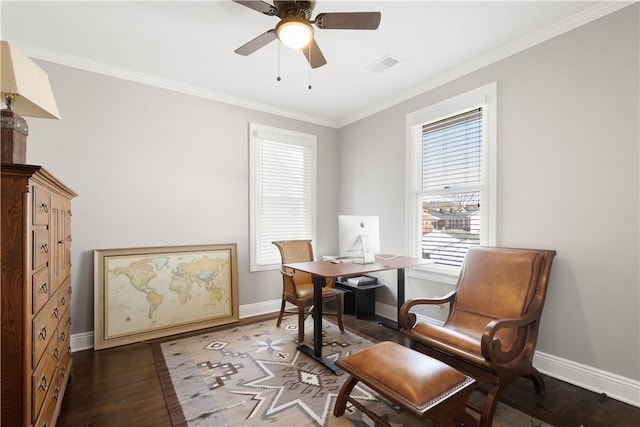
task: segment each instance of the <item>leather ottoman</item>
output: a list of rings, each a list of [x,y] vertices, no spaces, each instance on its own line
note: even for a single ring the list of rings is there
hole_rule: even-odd
[[[358,401],[349,395],[359,380],[392,402],[402,407],[421,419],[427,418],[433,421],[435,427],[476,426],[477,422],[471,415],[465,412],[466,403],[476,384],[474,379],[441,362],[421,353],[396,343],[387,341],[379,343],[336,361],[338,366],[350,375],[341,388],[334,409],[334,415],[338,417],[344,414],[348,401],[381,425],[389,426],[388,423],[366,408]]]

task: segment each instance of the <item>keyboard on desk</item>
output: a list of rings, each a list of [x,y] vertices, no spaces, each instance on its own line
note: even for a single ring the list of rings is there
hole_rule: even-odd
[[[364,262],[363,258],[342,258],[337,260],[340,262],[343,263],[357,263],[361,264]]]

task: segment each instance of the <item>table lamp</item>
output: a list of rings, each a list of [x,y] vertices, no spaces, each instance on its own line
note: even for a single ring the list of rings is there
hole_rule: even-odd
[[[6,41],[0,41],[1,52],[0,65],[0,90],[2,97],[6,104],[6,108],[1,111],[1,163],[25,164],[26,160],[26,138],[28,134],[28,128],[26,122],[20,114],[31,117],[52,118],[59,119],[59,113],[53,95],[47,74],[30,59]]]

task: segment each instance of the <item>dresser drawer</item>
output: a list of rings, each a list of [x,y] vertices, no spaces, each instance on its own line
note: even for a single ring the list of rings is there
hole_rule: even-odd
[[[53,337],[56,336],[55,342],[57,339],[57,328],[60,316],[58,305],[58,298],[55,292],[51,299],[47,302],[43,308],[33,319],[32,340],[33,357],[32,358],[32,366],[35,366],[41,358],[42,354]]]
[[[60,313],[65,312],[70,305],[71,299],[71,286],[70,277],[67,278],[60,287],[58,292],[59,308]]]
[[[32,308],[32,314],[36,314],[50,298],[52,291],[49,279],[49,271],[48,267],[45,267],[32,275],[32,295],[33,299]]]
[[[40,411],[50,389],[54,389],[58,386],[59,382],[55,373],[59,362],[60,356],[57,339],[52,339],[46,349],[44,356],[33,372],[31,380],[32,384],[32,420],[36,420],[40,413]],[[52,335],[57,335],[54,330]]]
[[[48,390],[42,409],[38,418],[34,425],[36,427],[53,427],[54,423],[54,417],[57,405],[59,400],[62,399],[61,390],[57,384]],[[57,370],[56,373],[57,376]]]
[[[70,339],[71,323],[71,310],[69,306],[67,308],[60,318],[60,322],[58,326],[58,339],[60,345],[69,346]]]
[[[33,269],[37,270],[46,265],[49,260],[50,245],[49,236],[49,230],[44,229],[42,230],[33,230],[33,256]]]
[[[32,221],[33,225],[49,225],[49,214],[51,205],[50,198],[50,193],[40,187],[34,186],[33,189],[33,209],[32,207],[33,216]]]
[[[58,366],[58,370],[57,374],[60,387],[62,389],[69,376],[71,373],[71,351],[68,342],[65,348],[60,347],[60,353],[61,357],[60,362]]]

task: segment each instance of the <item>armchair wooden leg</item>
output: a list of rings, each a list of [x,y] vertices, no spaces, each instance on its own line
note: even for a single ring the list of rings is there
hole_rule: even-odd
[[[532,366],[530,372],[524,377],[531,379],[533,383],[536,393],[540,395],[545,393],[545,386],[544,379],[536,368]]]
[[[282,300],[281,307],[278,319],[277,320],[277,327],[280,327],[283,317],[285,310],[286,302],[284,298]]]
[[[491,389],[488,393],[484,404],[481,411],[481,416],[479,424],[479,427],[491,427],[496,407],[499,401],[499,397],[503,391],[507,387],[503,385],[498,385]]]

